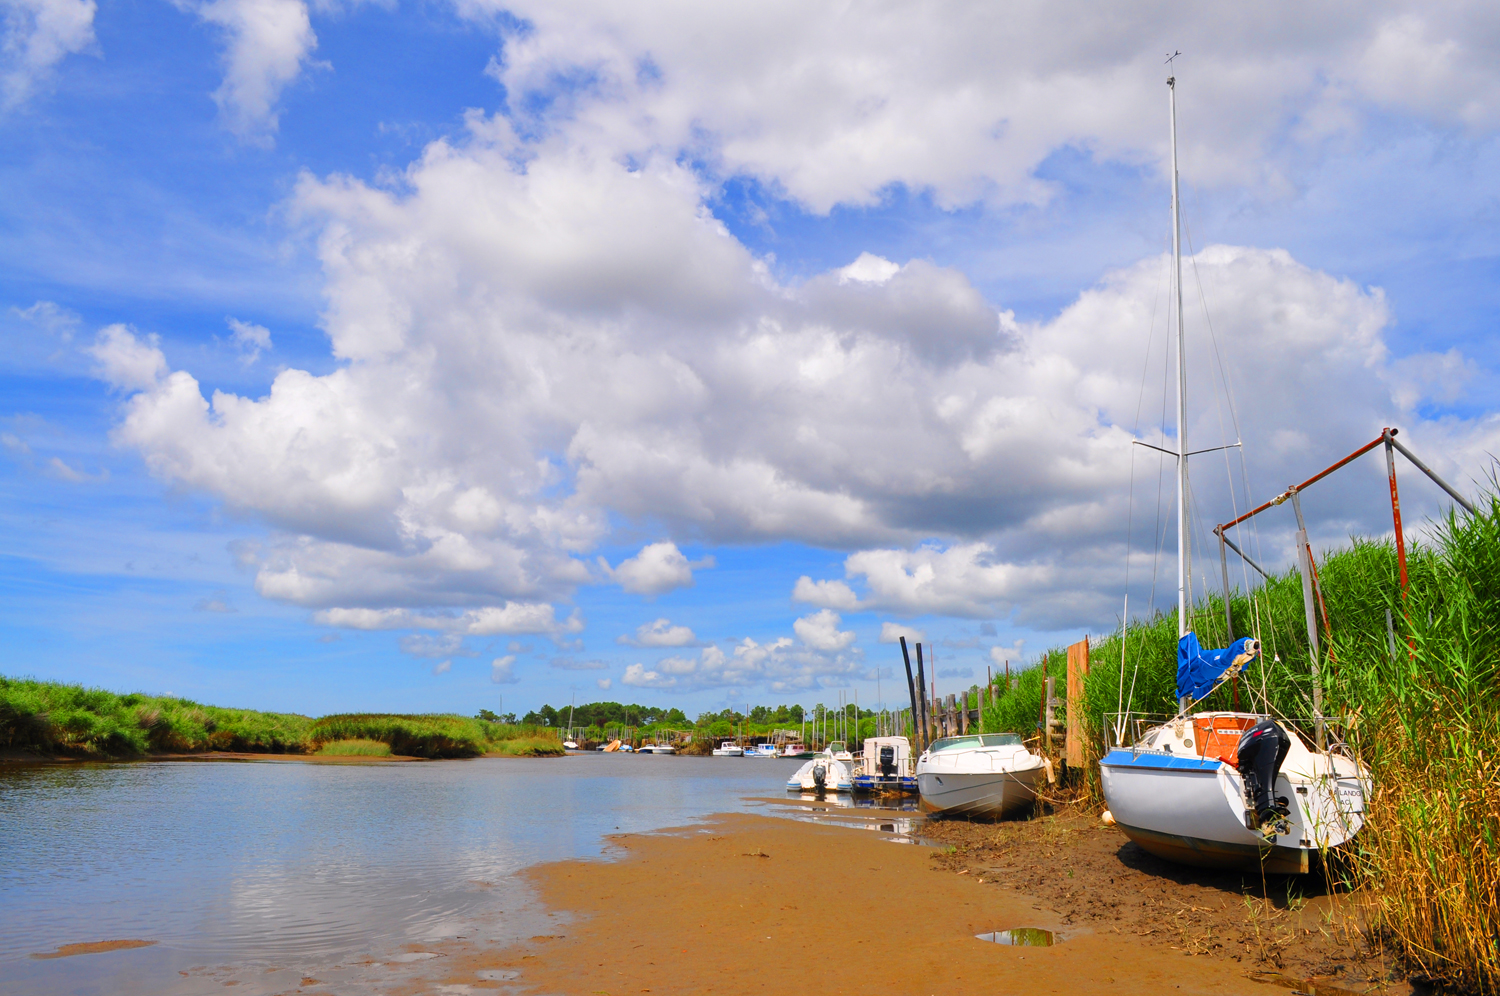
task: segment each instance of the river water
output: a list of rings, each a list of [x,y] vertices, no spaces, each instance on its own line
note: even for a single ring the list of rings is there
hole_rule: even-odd
[[[604,855],[606,835],[684,825],[711,813],[772,811],[798,761],[587,754],[558,759],[498,759],[370,764],[188,761],[0,767],[0,991],[9,994],[196,994],[231,990],[241,996],[292,991],[309,974],[346,992],[379,992],[400,981],[400,965],[419,959],[420,945],[458,936],[504,945],[559,922],[539,906],[515,873],[533,863]],[[49,959],[35,958],[65,945],[123,939],[154,941],[149,947]]]

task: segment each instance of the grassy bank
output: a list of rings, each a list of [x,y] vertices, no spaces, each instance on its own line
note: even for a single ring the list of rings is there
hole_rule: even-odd
[[[1378,930],[1403,951],[1413,971],[1470,992],[1500,993],[1500,648],[1500,498],[1490,495],[1473,516],[1458,515],[1435,524],[1408,552],[1409,588],[1402,597],[1393,543],[1357,540],[1318,559],[1329,624],[1319,628],[1326,655],[1320,677],[1326,714],[1341,718],[1334,726],[1369,767],[1378,790],[1370,801],[1367,830],[1356,838],[1351,873],[1375,907]],[[1293,571],[1230,598],[1235,636],[1259,635],[1266,653],[1239,681],[1241,707],[1275,712],[1310,732],[1312,682],[1300,577]],[[1085,724],[1094,758],[1106,746],[1106,715],[1120,708],[1123,655],[1124,698],[1137,711],[1169,713],[1175,709],[1176,614],[1135,621],[1091,647],[1091,670],[1085,682]],[[1043,667],[1023,672],[1017,689],[1000,689],[984,720],[986,729],[1035,731],[1041,708]],[[1206,646],[1224,646],[1224,602],[1216,595],[1197,603],[1193,624]],[[1067,674],[1064,649],[1046,655],[1047,672],[1061,679]],[[1225,687],[1203,704],[1207,708],[1231,708],[1232,691]],[[1085,776],[1097,780],[1097,768],[1089,763]]]
[[[543,756],[564,754],[555,731],[450,715],[347,714],[319,718],[207,706],[181,698],[116,693],[74,685],[0,677],[0,748],[49,755],[104,759],[154,754],[217,751],[379,756],[383,754],[430,758],[476,757],[484,755]]]

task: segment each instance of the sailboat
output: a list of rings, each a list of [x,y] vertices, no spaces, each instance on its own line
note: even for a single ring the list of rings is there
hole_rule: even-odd
[[[1319,853],[1347,842],[1362,828],[1370,775],[1354,758],[1324,750],[1321,716],[1316,747],[1277,722],[1287,741],[1285,756],[1270,792],[1278,811],[1269,822],[1256,808],[1237,760],[1241,737],[1271,716],[1238,712],[1190,712],[1191,708],[1261,655],[1258,640],[1240,639],[1224,650],[1204,651],[1189,625],[1188,598],[1190,574],[1185,351],[1182,317],[1180,214],[1174,76],[1168,78],[1171,130],[1173,256],[1176,318],[1177,526],[1179,651],[1178,712],[1171,720],[1149,729],[1132,745],[1114,747],[1100,761],[1101,781],[1110,820],[1143,849],[1167,860],[1203,866],[1257,868],[1276,873],[1307,873]]]
[[[576,701],[576,691],[570,701],[570,707],[567,739],[565,740],[563,745],[566,750],[578,750],[580,745],[574,740],[573,723],[574,709]]]

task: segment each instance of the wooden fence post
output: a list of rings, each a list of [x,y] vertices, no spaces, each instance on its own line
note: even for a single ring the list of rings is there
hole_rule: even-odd
[[[1084,762],[1083,704],[1084,680],[1089,670],[1089,643],[1086,635],[1083,640],[1070,646],[1068,650],[1066,733],[1065,751],[1066,761],[1070,767],[1081,768]]]

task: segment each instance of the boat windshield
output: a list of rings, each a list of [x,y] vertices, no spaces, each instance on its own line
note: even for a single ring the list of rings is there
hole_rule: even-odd
[[[936,752],[960,749],[972,749],[982,747],[1017,746],[1022,743],[1020,736],[1013,733],[1000,733],[941,738],[935,741],[927,748],[931,752]]]

